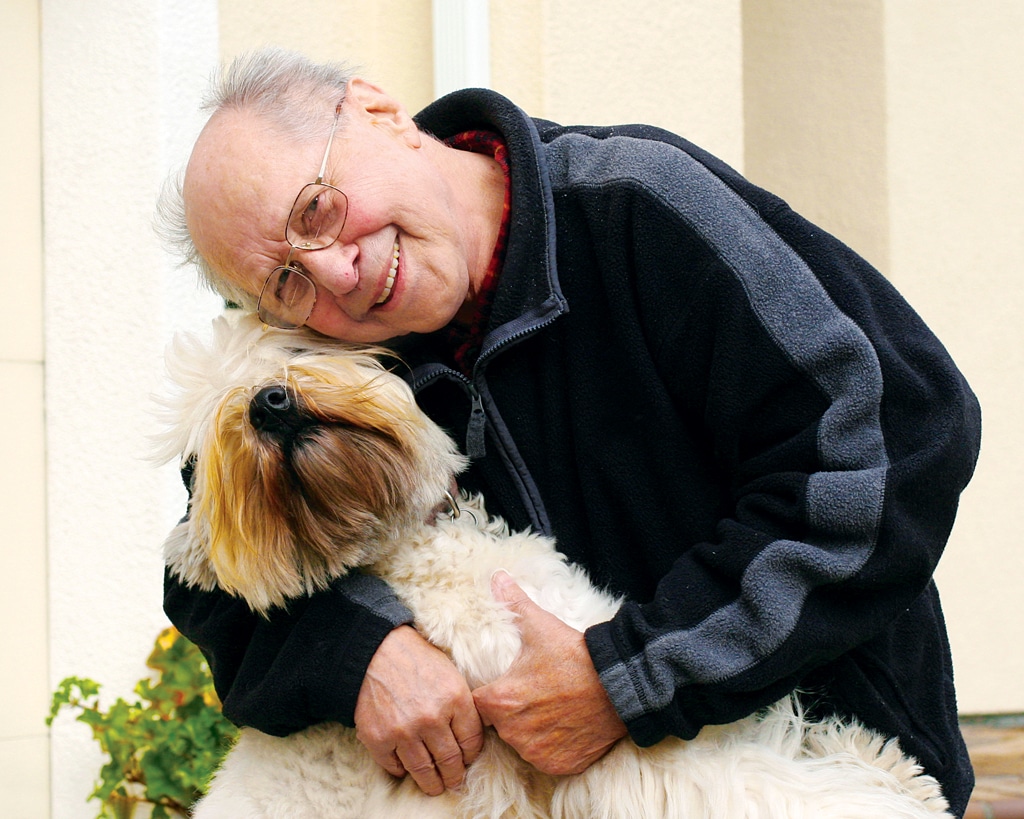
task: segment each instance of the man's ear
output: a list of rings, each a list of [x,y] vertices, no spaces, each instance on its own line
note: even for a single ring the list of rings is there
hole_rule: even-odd
[[[349,113],[365,116],[372,125],[384,128],[415,148],[420,147],[422,135],[406,108],[396,99],[371,82],[357,77],[348,82],[343,110],[347,108]]]

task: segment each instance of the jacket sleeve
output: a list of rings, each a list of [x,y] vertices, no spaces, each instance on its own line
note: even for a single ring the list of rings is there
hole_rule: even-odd
[[[732,177],[727,183],[690,160],[688,168],[660,168],[659,179],[688,177],[684,192],[658,191],[671,221],[712,259],[676,316],[659,324],[660,344],[652,355],[683,416],[697,419],[713,465],[725,488],[727,510],[706,542],[680,545],[680,555],[650,602],[627,602],[613,620],[587,631],[588,645],[601,679],[637,742],[650,745],[670,733],[691,738],[706,724],[732,722],[775,700],[818,668],[874,638],[907,611],[928,586],[951,529],[960,493],[972,474],[980,442],[980,412],[975,397],[937,339],[881,275],[837,240],[794,214],[780,201]],[[662,249],[657,274],[664,281],[667,241],[646,242]],[[933,631],[941,625],[928,621],[919,627]]]
[[[174,625],[201,650],[209,662],[225,716],[239,726],[250,726],[269,734],[283,736],[320,722],[334,721],[353,726],[356,701],[367,665],[382,640],[394,627],[411,621],[411,614],[382,580],[355,573],[337,580],[328,590],[290,602],[286,609],[274,609],[265,617],[254,614],[242,600],[219,590],[203,591],[186,585],[166,570],[165,575],[164,610]]]

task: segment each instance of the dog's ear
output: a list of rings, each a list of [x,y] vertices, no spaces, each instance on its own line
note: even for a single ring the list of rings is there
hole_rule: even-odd
[[[217,578],[209,559],[208,553],[191,520],[186,518],[173,528],[162,545],[165,564],[170,572],[188,586],[194,586],[204,591],[212,591],[217,585]]]

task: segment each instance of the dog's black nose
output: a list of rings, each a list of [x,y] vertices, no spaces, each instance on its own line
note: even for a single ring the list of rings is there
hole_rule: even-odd
[[[288,389],[279,385],[261,388],[251,400],[249,410],[249,420],[253,427],[262,432],[288,437],[309,424],[304,419],[295,400]]]

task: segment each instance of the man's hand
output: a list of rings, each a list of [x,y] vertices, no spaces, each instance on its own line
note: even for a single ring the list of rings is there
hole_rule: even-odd
[[[504,676],[472,692],[477,708],[485,723],[494,726],[501,738],[515,749],[522,758],[540,770],[552,774],[580,773],[604,755],[628,731],[609,699],[594,668],[582,634],[534,604],[505,572],[497,572],[492,580],[492,589],[496,599],[506,602],[518,618],[523,641],[519,655]]]
[[[355,712],[357,736],[377,763],[394,776],[401,777],[409,773],[424,793],[435,796],[462,784],[466,767],[479,755],[483,742],[483,728],[467,684],[448,658],[411,627],[399,626],[386,637],[371,660],[358,697]]]

